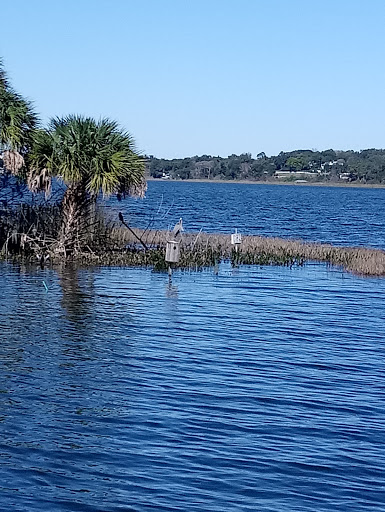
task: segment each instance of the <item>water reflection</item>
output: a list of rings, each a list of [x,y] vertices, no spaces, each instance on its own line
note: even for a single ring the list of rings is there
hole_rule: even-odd
[[[94,292],[94,275],[95,269],[89,270],[83,275],[81,270],[71,265],[63,265],[57,269],[57,272],[62,293],[61,305],[66,314],[68,320],[72,323],[79,326],[83,324],[85,319],[92,315],[92,311]]]
[[[95,338],[95,274],[98,269],[89,269],[85,270],[79,269],[70,265],[64,265],[57,269],[57,273],[62,295],[60,302],[62,315],[62,319],[59,323],[59,332],[63,343],[61,347],[61,351],[64,358],[61,362],[62,366],[71,365],[76,361],[88,360],[92,358],[92,354],[94,350]]]
[[[171,278],[170,278],[166,287],[166,297],[169,299],[178,299],[179,291],[177,286],[172,284],[172,282]]]
[[[295,271],[286,268],[264,267],[263,276],[259,268],[238,268],[236,276],[230,266],[221,266],[215,278],[211,272],[175,272],[171,283],[166,275],[139,269],[114,269],[78,270],[68,267],[23,274],[0,264],[0,334],[0,500],[3,509],[60,512],[64,509],[101,511],[134,510],[138,512],[184,510],[221,512],[229,509],[271,511],[272,496],[279,492],[276,509],[289,512],[313,509],[334,512],[342,497],[352,497],[354,512],[365,512],[368,508],[382,509],[384,438],[383,334],[385,280],[360,280],[311,264]],[[50,288],[47,294],[41,282],[44,278]]]
[[[165,315],[168,320],[176,324],[179,320],[179,290],[177,285],[173,284],[171,276],[168,281],[165,288],[165,294],[166,300],[164,304],[165,310]]]

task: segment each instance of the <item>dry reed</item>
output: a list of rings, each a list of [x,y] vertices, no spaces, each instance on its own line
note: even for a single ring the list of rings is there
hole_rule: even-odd
[[[197,234],[188,233],[183,235],[181,242],[181,255],[178,266],[182,268],[191,268],[211,266],[223,260],[229,260],[234,264],[284,265],[288,266],[301,265],[310,261],[324,262],[330,264],[340,266],[346,270],[356,274],[370,276],[385,276],[385,251],[381,250],[362,247],[345,247],[287,239],[256,236],[244,236],[238,253],[231,244],[229,235],[201,233]],[[164,256],[166,242],[172,237],[168,231],[146,231],[135,229],[135,236],[127,230],[120,228],[114,228],[111,237],[118,245],[137,250],[136,259],[149,262],[154,258],[157,265],[165,267]],[[151,248],[147,253],[138,247],[138,237]],[[157,256],[152,259],[151,252]]]
[[[344,247],[286,239],[255,236],[244,236],[238,251],[230,244],[230,235],[201,233],[183,233],[180,246],[180,260],[176,266],[183,269],[197,269],[213,266],[226,259],[234,265],[302,265],[306,262],[315,261],[339,266],[352,273],[368,276],[385,276],[385,251],[361,247]],[[166,231],[144,230],[128,227],[119,227],[105,220],[105,216],[97,214],[92,222],[86,221],[81,241],[81,248],[74,258],[79,264],[149,266],[158,270],[164,270],[168,268],[165,258],[166,242],[172,238],[171,233]],[[57,238],[61,219],[60,207],[54,206],[42,208],[24,206],[6,216],[0,217],[0,247],[4,258],[22,259],[48,257],[51,263],[62,262],[64,253],[58,250]]]

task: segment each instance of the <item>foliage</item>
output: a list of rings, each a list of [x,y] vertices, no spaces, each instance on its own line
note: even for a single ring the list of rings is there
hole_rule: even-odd
[[[31,102],[24,98],[11,87],[5,71],[3,65],[2,59],[0,59],[0,144],[2,148],[23,153],[27,150],[31,140],[31,135],[38,123],[38,119]]]
[[[145,191],[144,171],[145,167],[144,159],[136,152],[133,138],[127,133],[119,129],[117,123],[107,119],[96,120],[79,116],[69,116],[62,119],[57,118],[52,120],[48,129],[37,131],[34,138],[34,143],[30,157],[32,175],[36,176],[47,170],[49,175],[58,177],[68,185],[77,185],[84,189],[88,194],[95,196],[101,192],[105,197],[115,193],[143,196]]]
[[[146,188],[144,158],[137,153],[132,136],[118,127],[116,122],[105,119],[99,120],[75,115],[52,120],[47,129],[40,129],[37,116],[31,104],[11,87],[0,58],[0,165],[0,197],[1,201],[0,222],[2,237],[7,237],[4,243],[8,252],[10,240],[23,249],[27,240],[39,248],[38,237],[47,249],[45,238],[46,227],[38,236],[31,236],[31,229],[38,234],[38,229],[33,218],[43,218],[48,210],[40,211],[36,217],[31,204],[23,204],[27,196],[24,184],[34,193],[44,191],[47,199],[51,192],[52,177],[61,180],[67,187],[59,202],[54,221],[55,230],[50,229],[51,240],[50,251],[67,253],[77,251],[91,239],[95,240],[96,210],[96,199],[98,195],[108,196],[115,193],[120,197],[126,194],[143,198]],[[21,191],[21,198],[14,195],[17,186]]]
[[[306,173],[306,180],[316,182],[333,182],[344,181],[362,183],[385,183],[385,149],[368,149],[360,151],[335,151],[331,149],[326,151],[306,150],[297,150],[290,152],[281,152],[275,156],[267,157],[264,152],[257,153],[256,158],[252,158],[249,152],[239,155],[232,154],[226,158],[207,155],[200,157],[196,156],[188,158],[168,160],[151,157],[147,160],[147,171],[149,175],[155,178],[167,177],[171,179],[225,179],[236,180],[243,179],[263,181],[277,180],[280,171],[286,171],[285,180],[294,181],[301,175],[297,173]]]
[[[17,93],[10,89],[0,88],[0,145],[5,149],[7,149],[25,154],[30,146],[31,142],[31,136],[33,131],[37,125],[37,117],[33,110],[31,103],[23,98]]]
[[[37,130],[34,135],[34,142],[29,156],[30,170],[27,183],[33,192],[43,190],[48,193],[52,176],[61,179],[67,186],[62,203],[62,226],[59,236],[59,247],[66,255],[79,251],[93,224],[95,199],[99,195],[108,196],[114,193],[120,196],[126,194],[143,197],[146,189],[145,172],[145,160],[136,152],[133,138],[119,128],[116,122],[106,119],[96,121],[91,118],[79,116],[69,116],[62,119],[57,118],[52,120],[47,130]]]
[[[286,162],[286,166],[291,170],[296,171],[301,171],[307,168],[308,168],[308,163],[304,157],[295,157],[293,156],[288,158]]]
[[[8,78],[4,69],[3,59],[1,57],[0,59],[0,89],[7,89],[9,86]]]
[[[32,135],[38,124],[38,118],[33,108],[32,103],[24,98],[11,87],[3,66],[2,60],[0,58],[0,150],[2,150],[2,156],[4,167],[10,172],[16,175],[22,175],[26,170],[26,159],[32,143]]]

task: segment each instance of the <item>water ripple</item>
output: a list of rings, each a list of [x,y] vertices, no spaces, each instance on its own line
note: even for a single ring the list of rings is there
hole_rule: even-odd
[[[27,269],[1,264],[0,283],[4,299],[0,304],[0,502],[3,509],[38,511],[250,511],[382,511],[385,507],[385,479],[383,475],[385,433],[383,358],[385,345],[383,302],[385,283],[377,279],[361,279],[314,264],[300,269],[246,267],[235,271],[223,264],[215,276],[212,272],[190,273],[176,272],[170,284],[167,276],[140,269],[49,270]],[[41,284],[48,283],[48,294]]]
[[[269,184],[253,185],[234,183],[205,183],[150,181],[146,198],[143,202],[131,199],[121,202],[111,199],[106,205],[116,222],[119,210],[123,212],[126,218],[132,225],[145,228],[150,226],[156,229],[166,229],[173,226],[181,216],[188,231],[197,231],[231,233],[237,228],[246,234],[301,239],[338,245],[358,246],[371,246],[385,249],[385,237],[383,227],[385,223],[385,189],[348,188],[282,185],[278,186]]]

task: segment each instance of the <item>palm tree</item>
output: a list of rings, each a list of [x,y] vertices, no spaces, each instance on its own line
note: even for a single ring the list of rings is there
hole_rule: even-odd
[[[4,69],[3,60],[0,56],[0,88],[4,88],[8,87],[8,81],[7,76],[5,71]]]
[[[62,180],[67,186],[62,203],[63,217],[59,241],[66,255],[80,249],[81,236],[85,220],[89,219],[90,207],[101,193],[105,198],[115,193],[144,197],[146,189],[145,172],[145,161],[136,151],[133,138],[126,132],[120,129],[116,122],[106,119],[96,120],[80,116],[72,115],[61,119],[57,118],[52,120],[48,129],[35,131],[33,148],[30,157],[31,171],[27,181],[32,191],[49,190],[51,177],[56,177]]]
[[[26,170],[26,165],[25,158],[30,148],[32,140],[32,135],[38,124],[38,118],[31,103],[16,92],[11,87],[4,69],[2,60],[0,58],[0,148],[5,168],[13,174],[18,175]]]

